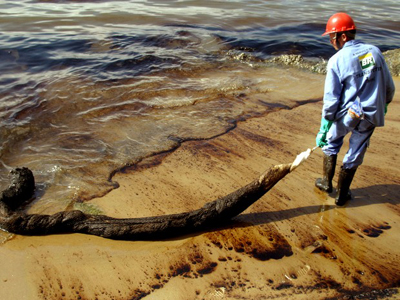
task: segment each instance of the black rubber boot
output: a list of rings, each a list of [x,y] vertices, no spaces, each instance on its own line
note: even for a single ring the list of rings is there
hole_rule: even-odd
[[[341,206],[342,206],[349,200],[351,200],[352,196],[350,190],[350,186],[354,177],[357,168],[349,169],[344,169],[343,166],[339,174],[339,176],[337,190],[337,195],[335,201],[336,205]]]
[[[315,186],[319,188],[321,190],[330,193],[332,192],[332,180],[334,176],[337,159],[337,155],[327,156],[329,155],[324,155],[323,164],[323,178],[317,178],[315,182]]]

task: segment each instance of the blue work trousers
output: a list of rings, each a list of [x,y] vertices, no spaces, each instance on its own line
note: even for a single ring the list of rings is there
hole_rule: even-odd
[[[357,167],[362,164],[367,148],[369,145],[370,138],[374,131],[375,127],[372,123],[364,119],[359,120],[353,119],[346,113],[343,117],[333,123],[327,135],[327,145],[322,148],[322,151],[329,156],[338,154],[343,144],[344,138],[351,131],[351,135],[349,141],[349,149],[343,160],[343,167],[346,169],[352,169]]]

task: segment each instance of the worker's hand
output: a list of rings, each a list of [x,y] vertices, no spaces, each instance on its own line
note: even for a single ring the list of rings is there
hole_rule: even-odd
[[[319,132],[316,137],[316,144],[317,146],[322,148],[322,147],[327,145],[326,135],[327,134],[323,132]]]
[[[386,115],[387,114],[388,104],[387,105],[386,103],[385,108],[384,114]]]
[[[321,120],[321,125],[320,130],[316,137],[316,144],[317,146],[322,148],[322,147],[327,145],[327,143],[326,136],[330,128],[333,123],[333,121],[325,120],[327,119],[323,118]]]

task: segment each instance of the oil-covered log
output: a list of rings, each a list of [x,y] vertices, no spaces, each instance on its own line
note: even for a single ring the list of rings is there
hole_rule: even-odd
[[[237,190],[226,196],[205,204],[202,208],[188,212],[178,214],[141,218],[126,218],[122,219],[114,218],[103,215],[90,215],[77,210],[60,212],[52,215],[30,214],[14,210],[3,201],[0,201],[0,226],[10,232],[25,235],[41,235],[65,233],[84,233],[112,239],[143,240],[162,239],[191,233],[217,226],[241,213],[266,193],[280,180],[290,172],[291,164],[285,164],[272,167],[251,183]]]
[[[0,200],[6,204],[9,208],[14,210],[19,207],[25,202],[29,200],[33,195],[35,187],[35,182],[34,177],[32,171],[25,167],[23,168],[17,168],[10,171],[10,183],[7,189],[2,192],[0,196]]]

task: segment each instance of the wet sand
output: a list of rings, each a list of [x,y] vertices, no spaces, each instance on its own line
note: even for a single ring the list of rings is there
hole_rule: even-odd
[[[400,92],[398,92],[389,108],[386,126],[375,131],[363,165],[357,171],[352,188],[355,199],[341,209],[334,205],[333,194],[327,195],[314,188],[314,180],[320,175],[322,167],[322,153],[319,149],[301,166],[282,180],[268,193],[226,227],[164,241],[117,241],[79,234],[32,237],[0,235],[3,240],[11,238],[1,245],[0,299],[158,299],[352,299],[357,296],[366,299],[400,299],[396,287],[400,286],[400,241],[398,237],[400,226]],[[280,110],[239,123],[235,129],[211,140],[189,141],[173,152],[157,156],[114,176],[120,187],[101,198],[93,199],[88,204],[112,217],[141,217],[177,213],[195,209],[252,181],[263,171],[276,164],[292,162],[297,154],[313,146],[319,125],[322,101],[310,101],[290,110]],[[310,100],[322,94],[322,84],[310,89],[305,82]],[[341,161],[347,149],[347,142],[339,156],[338,174]],[[396,78],[396,88],[400,91],[400,80]]]

